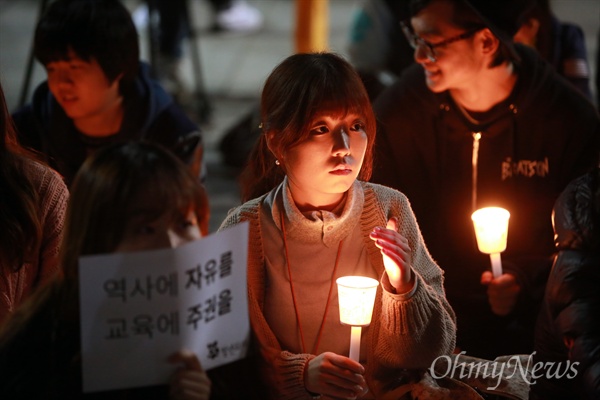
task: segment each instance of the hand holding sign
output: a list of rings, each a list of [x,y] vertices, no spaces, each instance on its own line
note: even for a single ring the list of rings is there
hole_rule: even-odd
[[[208,400],[211,392],[211,382],[207,375],[202,369],[198,357],[192,352],[183,350],[172,354],[167,360],[173,364],[182,364],[183,366],[172,375],[169,394],[169,398],[173,400]]]
[[[204,371],[234,361],[246,356],[250,329],[247,307],[246,271],[248,224],[244,223],[174,249],[155,250],[135,253],[121,253],[81,257],[79,274],[81,291],[81,325],[83,372],[83,387],[85,392],[135,387],[166,383],[174,368],[165,361],[174,350],[191,349],[197,354]]]

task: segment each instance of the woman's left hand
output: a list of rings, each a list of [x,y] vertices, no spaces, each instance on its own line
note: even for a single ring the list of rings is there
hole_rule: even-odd
[[[182,368],[178,369],[172,376],[170,382],[169,398],[173,400],[208,400],[211,392],[211,382],[206,373],[202,370],[199,359],[193,352],[187,351],[178,351],[170,356],[168,361],[173,364],[183,364]]]
[[[374,228],[370,235],[371,239],[375,241],[375,245],[380,249],[383,257],[384,266],[390,282],[395,289],[397,293],[405,293],[411,290],[414,284],[411,267],[411,250],[408,244],[408,240],[397,232],[397,227],[398,221],[396,217],[393,217],[388,220],[386,228],[378,227]]]

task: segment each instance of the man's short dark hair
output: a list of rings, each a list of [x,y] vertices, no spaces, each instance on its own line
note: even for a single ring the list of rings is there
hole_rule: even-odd
[[[72,49],[77,56],[86,61],[93,59],[97,61],[111,83],[122,73],[124,82],[132,81],[138,71],[139,59],[139,46],[137,32],[129,12],[119,0],[57,0],[51,4],[38,23],[35,31],[34,42],[34,55],[44,66],[53,61],[68,60],[68,50]]]

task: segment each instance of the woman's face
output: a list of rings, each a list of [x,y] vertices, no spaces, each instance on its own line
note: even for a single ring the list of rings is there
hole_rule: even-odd
[[[202,238],[197,217],[193,211],[172,213],[172,212],[165,213],[158,215],[158,213],[149,209],[139,209],[134,211],[127,224],[122,238],[115,251],[118,252],[130,252],[166,248],[174,248],[191,241]]]
[[[302,211],[317,209],[332,209],[338,204],[356,179],[360,171],[365,154],[368,140],[363,118],[355,114],[339,115],[325,112],[317,115],[311,120],[309,137],[304,141],[291,148],[284,154],[282,159],[289,182],[291,193],[298,208]]]

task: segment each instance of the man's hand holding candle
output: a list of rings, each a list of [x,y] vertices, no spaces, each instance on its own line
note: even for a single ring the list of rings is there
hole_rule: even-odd
[[[486,286],[488,286],[487,292],[488,298],[492,311],[499,316],[504,316],[509,314],[514,308],[517,302],[518,296],[521,291],[521,287],[517,282],[515,276],[509,273],[505,273],[496,278],[494,278],[491,271],[484,271],[481,277],[481,283]]]

